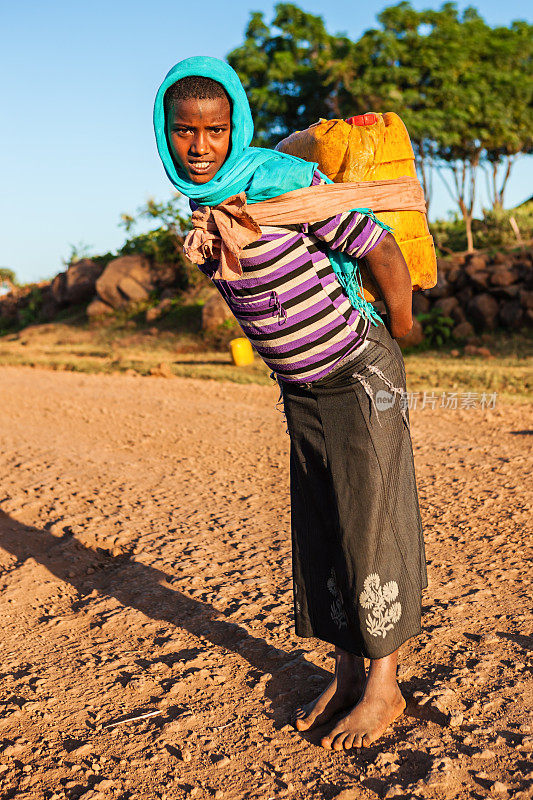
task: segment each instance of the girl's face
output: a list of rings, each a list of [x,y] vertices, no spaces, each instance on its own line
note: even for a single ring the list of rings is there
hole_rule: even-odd
[[[221,98],[204,99],[194,98],[177,101],[170,106],[167,116],[167,136],[172,157],[184,169],[191,181],[197,184],[204,184],[211,180],[223,164],[229,154],[231,139],[231,110],[229,100],[225,97]]]

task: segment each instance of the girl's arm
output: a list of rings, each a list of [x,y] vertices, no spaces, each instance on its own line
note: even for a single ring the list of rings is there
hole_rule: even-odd
[[[387,310],[389,332],[393,337],[398,338],[407,334],[411,329],[413,324],[412,315],[412,283],[408,268],[398,245],[391,234],[387,233],[371,251],[365,255],[364,261],[380,291]]]
[[[412,327],[412,287],[411,278],[404,258],[393,236],[375,223],[372,219],[363,214],[351,211],[340,214],[326,220],[308,225],[308,232],[327,244],[330,249],[342,251],[354,258],[363,259],[380,290],[387,311],[389,331],[393,337],[398,338],[406,334]]]

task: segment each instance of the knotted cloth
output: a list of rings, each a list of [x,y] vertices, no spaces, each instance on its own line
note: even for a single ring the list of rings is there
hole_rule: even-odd
[[[274,198],[247,206],[246,194],[242,192],[215,206],[199,206],[192,215],[193,230],[187,234],[184,245],[185,254],[193,263],[202,264],[209,260],[219,261],[219,267],[212,277],[231,281],[239,278],[243,275],[240,259],[243,248],[261,237],[261,226],[278,227],[306,223],[312,224],[337,214],[352,210],[355,206],[367,206],[374,211],[396,211],[411,210],[425,212],[426,208],[422,188],[416,178],[404,177],[398,179],[336,184],[323,184],[290,191]]]

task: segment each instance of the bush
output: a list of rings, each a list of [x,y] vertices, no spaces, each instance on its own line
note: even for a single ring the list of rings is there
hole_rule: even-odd
[[[454,321],[449,317],[443,315],[440,309],[434,307],[429,312],[418,314],[417,318],[422,325],[425,343],[430,347],[441,347],[452,339],[452,330],[454,326]]]
[[[0,283],[5,282],[9,283],[15,286],[19,285],[18,284],[15,272],[11,269],[3,267],[0,267]]]
[[[22,328],[39,321],[43,298],[41,289],[38,287],[33,287],[26,299],[26,303],[20,310],[18,313],[19,322]]]
[[[510,221],[513,217],[518,226],[523,240],[527,242],[533,237],[533,200],[515,208],[507,210],[500,209],[492,210],[484,210],[483,220],[473,219],[472,226],[474,245],[476,249],[504,249],[517,246],[518,242]],[[437,220],[429,225],[439,255],[445,255],[451,252],[461,252],[467,250],[466,234],[463,220],[457,215],[448,220]]]

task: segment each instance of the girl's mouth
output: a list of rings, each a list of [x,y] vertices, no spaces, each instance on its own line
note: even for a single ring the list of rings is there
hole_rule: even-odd
[[[203,174],[207,172],[211,169],[214,162],[212,161],[206,161],[190,162],[189,160],[188,164],[190,172],[194,174]]]

